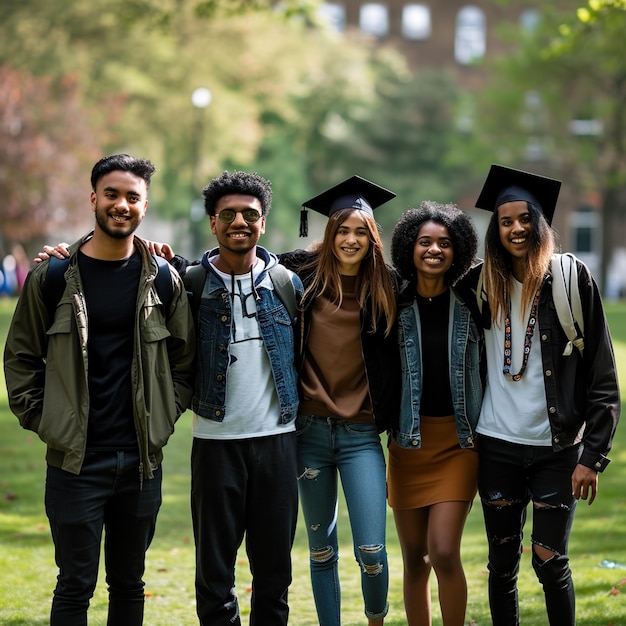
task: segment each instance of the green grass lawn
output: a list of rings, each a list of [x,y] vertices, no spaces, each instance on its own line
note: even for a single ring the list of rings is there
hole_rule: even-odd
[[[5,386],[0,384],[0,595],[0,624],[7,626],[34,626],[47,624],[52,590],[55,583],[56,569],[53,558],[53,549],[43,503],[45,473],[44,446],[33,433],[22,430],[7,406]],[[611,465],[601,477],[598,500],[590,507],[580,502],[572,536],[570,553],[577,591],[578,621],[579,626],[626,625],[626,501],[623,477],[626,473],[626,430],[622,427],[617,431]],[[145,622],[147,626],[180,626],[197,624],[194,605],[194,558],[189,506],[189,468],[191,420],[187,413],[179,422],[177,431],[166,448],[164,467],[164,501],[159,518],[156,536],[147,557]],[[487,595],[486,546],[480,506],[478,500],[469,517],[463,541],[463,554],[469,588],[468,623],[482,626],[490,623]],[[313,626],[317,624],[310,587],[306,538],[301,519],[293,551],[294,581],[290,591],[291,623],[295,626]],[[365,625],[361,599],[358,568],[353,558],[346,510],[342,503],[339,522],[344,625]],[[528,526],[520,583],[521,616],[523,625],[545,626],[547,622],[542,593],[530,564]],[[402,601],[402,563],[390,510],[388,516],[388,544],[390,575],[390,609],[386,625],[399,626],[405,623]],[[626,302],[607,305],[607,312],[614,338],[621,379],[626,381]],[[243,614],[248,614],[251,579],[243,549],[238,562],[237,587]],[[106,624],[106,587],[102,570],[90,613],[90,625]],[[0,337],[4,338],[15,301],[0,299]],[[441,624],[436,598],[436,582],[433,575],[433,598],[434,624]],[[613,569],[599,566],[605,560],[619,565]]]

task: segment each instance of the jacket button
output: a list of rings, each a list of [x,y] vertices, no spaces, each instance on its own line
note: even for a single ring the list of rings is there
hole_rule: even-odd
[[[467,439],[467,442],[470,444],[474,443],[473,442],[473,437],[469,436]]]
[[[419,441],[415,439],[413,439],[411,443],[413,446],[417,446],[419,445]]]
[[[599,461],[595,463],[595,468],[599,470],[599,468],[600,470],[602,465]]]
[[[549,409],[549,413],[554,414],[556,413],[556,408],[554,407],[550,407]]]
[[[224,323],[228,321],[228,317],[227,315],[223,315],[221,318],[221,321],[224,322]]]
[[[554,439],[554,443],[558,444],[560,440],[558,436],[555,436]]]
[[[546,376],[549,377],[553,374],[552,373],[551,370],[546,370],[545,373]]]
[[[220,410],[216,410],[215,412],[215,416],[218,417],[222,416],[221,415],[221,411]]]
[[[541,336],[541,340],[543,341],[547,341],[547,336],[546,334],[542,334]]]
[[[224,376],[220,374],[218,374],[216,378],[217,381],[220,382],[224,379]]]

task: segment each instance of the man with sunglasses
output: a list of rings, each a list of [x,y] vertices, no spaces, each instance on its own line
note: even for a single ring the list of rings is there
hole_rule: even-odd
[[[294,363],[294,321],[275,291],[269,271],[278,265],[277,257],[258,245],[272,201],[271,183],[257,174],[225,171],[203,190],[205,207],[218,247],[205,253],[199,263],[205,274],[196,314],[199,355],[192,409],[194,413],[192,457],[192,514],[196,551],[196,585],[197,611],[201,625],[215,626],[241,624],[235,586],[235,560],[244,536],[253,578],[250,625],[286,625],[288,617],[287,591],[291,580],[291,552],[297,517],[296,445],[295,420],[298,404],[297,375]],[[285,270],[299,296],[303,285],[295,275]],[[188,290],[200,290],[191,284],[192,268],[185,279]],[[186,261],[177,256],[175,263],[184,274]]]

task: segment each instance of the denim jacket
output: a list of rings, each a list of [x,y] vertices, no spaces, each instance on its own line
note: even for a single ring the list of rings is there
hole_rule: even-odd
[[[201,262],[207,273],[197,315],[198,361],[194,394],[191,408],[201,417],[219,422],[226,418],[226,384],[230,356],[229,345],[231,337],[232,314],[229,293],[208,259],[218,253],[217,248],[204,254]],[[257,314],[261,335],[269,358],[280,406],[280,421],[285,424],[296,418],[298,405],[298,380],[294,359],[294,322],[275,293],[267,270],[277,263],[277,258],[262,247],[257,246],[257,256],[265,262],[266,268],[255,280]],[[293,274],[292,281],[298,295],[302,295],[302,282]]]
[[[469,310],[455,292],[451,290],[449,323],[448,328],[448,352],[450,368],[450,382],[456,422],[456,428],[460,446],[464,448],[474,447],[475,431],[480,412],[483,392],[480,362],[483,346],[483,337]],[[419,321],[419,313],[414,313],[414,285],[405,284],[399,298],[398,331],[402,368],[401,410],[398,427],[392,431],[393,440],[402,448],[421,448],[420,421],[420,403],[422,388],[422,370],[421,327]]]

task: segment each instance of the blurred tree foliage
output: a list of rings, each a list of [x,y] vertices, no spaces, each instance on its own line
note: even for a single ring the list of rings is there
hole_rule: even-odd
[[[315,26],[315,3],[281,3],[281,10],[268,10],[269,3],[246,0],[204,2],[194,0],[6,0],[0,3],[0,67],[25,93],[16,109],[23,122],[12,126],[12,141],[31,161],[15,161],[9,149],[0,148],[5,173],[11,171],[12,201],[0,207],[0,215],[9,220],[19,207],[23,224],[34,222],[45,204],[48,213],[63,207],[70,225],[82,233],[88,193],[88,174],[95,160],[103,154],[125,151],[152,159],[158,168],[151,190],[151,210],[167,218],[187,220],[194,193],[193,172],[204,182],[228,168],[255,170],[273,181],[275,201],[268,228],[271,244],[283,250],[296,244],[299,207],[304,199],[356,172],[397,191],[396,211],[380,219],[390,226],[403,209],[427,197],[444,201],[452,199],[463,164],[446,165],[458,95],[452,81],[443,75],[414,77],[398,52],[356,33],[334,34]],[[41,220],[38,231],[25,227],[11,230],[2,222],[4,236],[28,244],[32,236],[45,235],[47,220]],[[190,96],[198,86],[210,89],[213,99],[206,109],[194,109]],[[9,177],[0,170],[0,197],[9,197]],[[0,98],[0,119],[5,119],[10,103],[4,90]],[[44,154],[24,132],[49,141]],[[19,195],[32,189],[31,198]]]
[[[542,19],[536,29],[521,35],[509,27],[503,29],[501,35],[507,39],[517,38],[518,48],[514,54],[494,61],[492,85],[480,94],[474,104],[473,149],[483,155],[489,147],[495,161],[512,164],[521,164],[564,180],[572,198],[583,198],[585,193],[599,192],[601,196],[602,228],[601,262],[598,281],[604,288],[607,269],[615,247],[623,243],[626,212],[626,8],[626,0],[590,0],[575,10],[562,11],[542,3]]]
[[[1,205],[0,210],[0,251],[6,252],[15,243],[27,242],[34,238],[45,237],[50,229],[61,228],[69,222],[83,228],[92,222],[91,215],[73,213],[73,207],[86,204],[84,189],[77,181],[85,178],[83,163],[99,159],[99,145],[85,113],[85,106],[76,83],[69,77],[55,83],[44,77],[35,77],[24,72],[18,72],[6,66],[0,66],[0,184]]]

